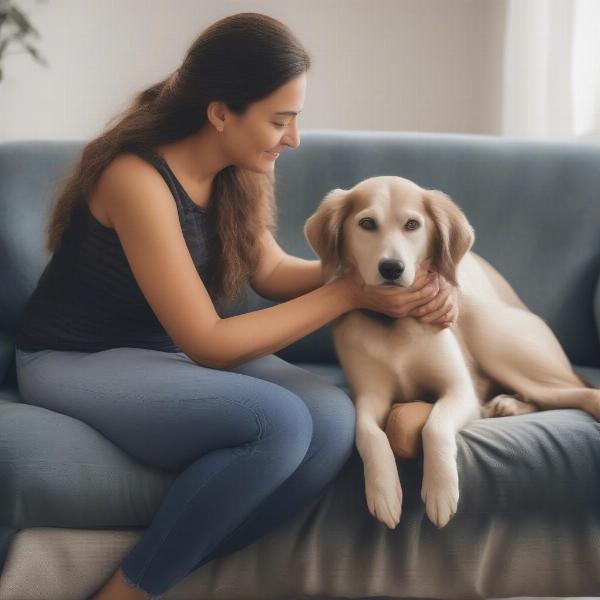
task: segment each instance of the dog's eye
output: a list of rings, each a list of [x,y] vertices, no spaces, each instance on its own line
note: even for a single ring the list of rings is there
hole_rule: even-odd
[[[359,226],[365,229],[370,230],[376,229],[376,225],[374,220],[371,218],[364,218],[359,221]]]
[[[405,229],[409,230],[413,230],[417,229],[420,225],[419,221],[418,221],[414,219],[409,219],[405,225]]]

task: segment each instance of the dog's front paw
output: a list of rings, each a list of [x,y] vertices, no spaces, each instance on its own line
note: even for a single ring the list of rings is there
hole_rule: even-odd
[[[456,512],[458,504],[459,494],[458,474],[456,470],[451,470],[443,474],[439,472],[432,474],[432,469],[426,467],[424,471],[424,475],[422,484],[421,497],[426,506],[426,512],[430,520],[439,528],[444,527]]]
[[[374,468],[369,468],[365,467],[365,489],[367,502],[369,510],[374,517],[385,524],[391,529],[395,529],[398,524],[400,519],[402,499],[402,491],[397,469],[394,462],[394,469]]]

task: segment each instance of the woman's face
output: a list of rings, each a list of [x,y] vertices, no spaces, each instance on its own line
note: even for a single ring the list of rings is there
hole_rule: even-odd
[[[299,147],[300,139],[297,123],[297,115],[303,108],[306,84],[306,74],[302,74],[283,85],[268,96],[249,105],[244,115],[239,116],[227,111],[225,118],[223,132],[219,134],[222,138],[223,148],[230,158],[232,163],[240,167],[257,172],[267,173],[272,171],[278,155],[287,147],[294,148]]]

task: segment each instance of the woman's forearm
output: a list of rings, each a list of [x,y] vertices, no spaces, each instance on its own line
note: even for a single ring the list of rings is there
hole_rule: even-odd
[[[273,353],[304,337],[358,305],[347,280],[339,278],[299,297],[267,308],[222,319],[216,323],[214,331],[214,343],[209,344],[211,355],[210,362],[193,356],[190,357],[200,364],[222,369],[230,369],[244,362]]]
[[[291,255],[287,255],[279,264],[271,274],[268,279],[263,285],[263,292],[267,297],[276,301],[283,302],[296,298],[312,291],[320,287],[325,283],[322,280],[322,265],[320,260],[307,260]]]

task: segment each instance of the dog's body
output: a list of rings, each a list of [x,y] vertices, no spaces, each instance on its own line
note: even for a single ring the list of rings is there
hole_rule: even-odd
[[[396,460],[383,429],[393,402],[427,401],[435,403],[423,431],[424,476],[421,494],[430,520],[442,528],[457,510],[458,482],[455,433],[470,421],[485,416],[510,416],[542,409],[574,407],[588,411],[600,421],[600,390],[593,389],[574,372],[566,355],[548,325],[526,307],[505,279],[486,260],[469,250],[475,238],[465,216],[449,198],[436,190],[423,190],[410,181],[394,177],[378,177],[363,181],[351,190],[334,190],[305,226],[306,237],[328,267],[353,272],[369,285],[382,285],[386,278],[372,271],[385,259],[402,261],[402,276],[395,278],[401,287],[411,287],[418,265],[431,256],[433,265],[457,287],[459,308],[458,323],[446,330],[411,317],[395,319],[367,310],[353,310],[332,322],[335,347],[357,410],[356,444],[364,464],[367,502],[371,513],[392,528],[399,522],[402,496]],[[362,214],[381,224],[377,237],[362,233],[356,226]],[[408,220],[418,220],[420,237],[398,225]],[[327,237],[337,230],[343,234],[327,247]]]

